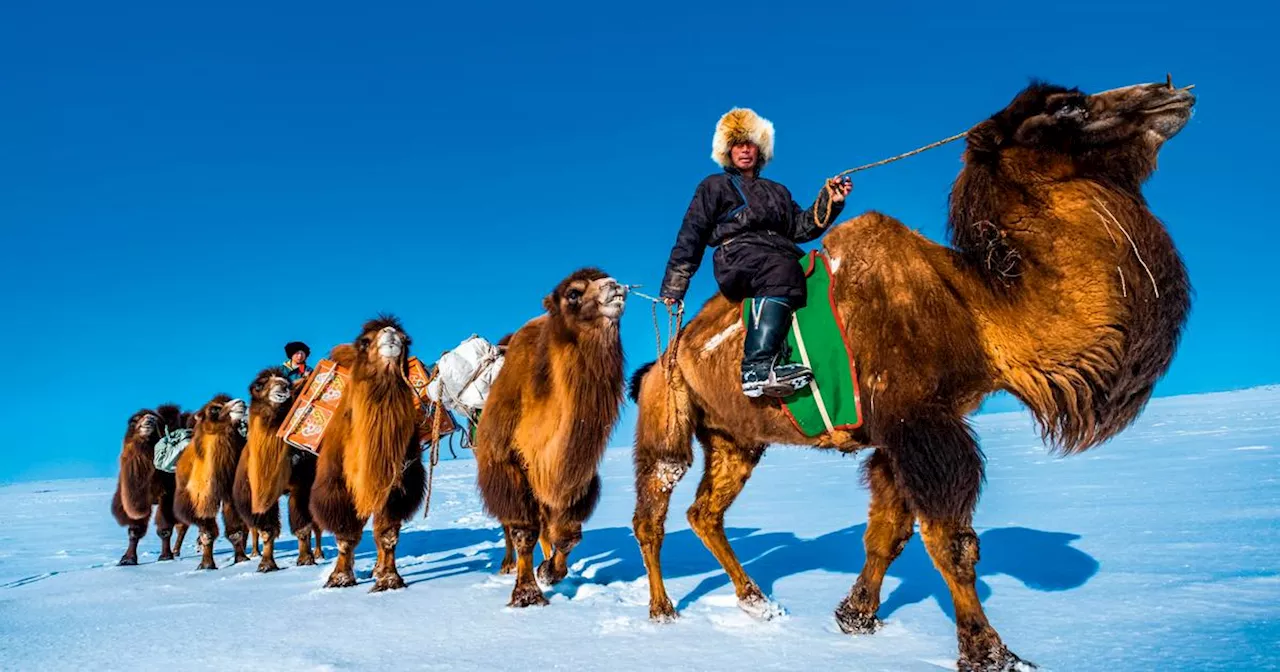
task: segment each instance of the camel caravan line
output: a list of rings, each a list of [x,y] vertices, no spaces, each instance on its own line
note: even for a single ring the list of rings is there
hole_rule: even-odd
[[[833,225],[805,265],[830,301],[812,301],[828,318],[796,316],[799,355],[814,366],[813,384],[789,397],[747,397],[738,383],[744,341],[743,304],[715,294],[630,381],[629,396],[637,404],[634,531],[648,576],[651,620],[662,622],[678,617],[663,582],[661,552],[671,493],[692,465],[694,438],[702,447],[705,465],[687,521],[733,582],[740,607],[762,621],[782,612],[740,564],[725,532],[725,515],[770,445],[809,446],[846,453],[872,450],[863,468],[870,495],[864,566],[833,614],[839,629],[853,636],[877,631],[883,576],[917,529],[954,602],[959,670],[1013,670],[1031,666],[1008,649],[984,612],[975,584],[980,542],[971,524],[984,480],[984,456],[967,418],[991,392],[1007,391],[1027,405],[1052,451],[1071,456],[1101,445],[1133,424],[1171,364],[1190,308],[1191,284],[1178,250],[1141,193],[1162,148],[1189,120],[1196,98],[1168,80],[1091,94],[1036,81],[964,135],[963,165],[949,192],[949,246],[937,245],[888,215],[872,211]],[[321,560],[320,531],[336,537],[338,554],[326,587],[355,586],[354,552],[371,517],[377,554],[372,591],[404,588],[395,560],[400,528],[428,500],[429,472],[442,437],[459,429],[450,411],[467,417],[483,506],[503,527],[508,552],[498,571],[516,574],[509,607],[546,605],[543,588],[561,582],[601,494],[600,463],[627,393],[619,328],[630,289],[596,268],[572,272],[545,297],[542,313],[493,345],[474,336],[429,369],[410,355],[411,338],[393,316],[366,322],[352,342],[336,346],[306,379],[290,384],[284,370],[264,369],[250,383],[248,402],[219,394],[193,414],[171,405],[137,412],[128,421],[112,510],[130,540],[121,564],[134,564],[153,509],[163,561],[179,556],[186,529],[197,527],[203,568],[215,569],[212,551],[219,513],[236,562],[248,559],[248,534],[263,537],[259,571],[275,571],[274,545],[282,530],[279,498],[287,493],[290,528],[298,542],[300,566]],[[822,328],[837,330],[833,345],[813,336]],[[806,407],[822,419],[802,423]]]

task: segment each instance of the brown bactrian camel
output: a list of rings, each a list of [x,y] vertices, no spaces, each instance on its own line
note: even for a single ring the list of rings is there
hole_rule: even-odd
[[[979,540],[970,526],[984,476],[984,458],[966,418],[992,391],[1007,390],[1029,407],[1050,445],[1063,454],[1076,454],[1116,436],[1138,416],[1173,357],[1190,306],[1190,282],[1169,234],[1148,207],[1139,187],[1154,170],[1160,146],[1184,128],[1195,97],[1169,83],[1137,85],[1096,94],[1035,82],[1017,95],[1007,107],[968,131],[963,167],[950,194],[951,249],[935,244],[892,218],[872,211],[832,228],[822,243],[833,267],[834,299],[852,350],[866,410],[862,426],[807,439],[789,422],[777,400],[745,398],[738,374],[743,339],[738,305],[715,295],[680,335],[674,367],[667,356],[636,373],[631,390],[639,405],[635,455],[637,503],[633,524],[650,578],[652,619],[676,616],[661,579],[660,550],[671,491],[692,463],[691,436],[705,448],[705,472],[688,515],[691,527],[727,571],[743,609],[767,616],[770,605],[735,556],[724,534],[724,514],[744,486],[768,444],[811,445],[848,452],[875,447],[864,468],[871,495],[863,570],[834,615],[844,633],[868,633],[876,630],[882,578],[919,523],[923,543],[952,593],[959,643],[959,670],[1006,670],[1020,663],[989,624],[974,586]]]
[[[216,517],[221,508],[227,539],[232,545],[234,552],[233,564],[248,560],[245,550],[248,530],[247,524],[233,508],[232,494],[237,464],[245,443],[239,427],[246,414],[245,402],[220,393],[209,401],[195,416],[195,427],[191,442],[179,458],[176,471],[177,489],[175,500],[175,513],[180,521],[198,527],[202,558],[198,569],[217,569],[213,554],[213,545],[218,533]]]
[[[402,523],[410,518],[422,503],[425,492],[425,470],[422,461],[422,446],[417,436],[419,413],[414,401],[415,393],[407,379],[410,339],[395,316],[381,316],[366,323],[354,343],[336,346],[328,357],[351,372],[339,406],[322,439],[310,506],[312,516],[322,529],[333,531],[340,553],[325,587],[355,586],[354,554],[367,520],[372,516],[378,556],[373,572],[375,583],[370,592],[406,587],[395,565],[395,554]]]
[[[600,493],[598,466],[622,405],[624,388],[623,355],[618,326],[625,307],[626,289],[599,269],[580,269],[562,281],[544,301],[546,313],[530,321],[510,337],[502,369],[491,387],[474,442],[479,487],[487,512],[502,522],[508,541],[517,554],[516,579],[510,606],[521,607],[548,603],[534,578],[533,547],[543,537],[544,561],[536,573],[545,583],[554,584],[567,576],[569,553],[580,540],[582,524],[592,514]]]
[[[163,433],[176,431],[184,425],[186,418],[176,405],[165,404],[154,410],[141,410],[133,414],[129,420],[120,457],[120,471],[116,490],[113,496],[111,510],[117,522],[128,530],[129,546],[119,562],[120,566],[138,564],[137,544],[144,535],[154,506],[157,535],[161,540],[161,551],[158,561],[174,560],[175,552],[170,540],[175,523],[174,507],[175,475],[154,467],[154,450]],[[184,524],[178,523],[180,530],[179,542],[186,529]]]
[[[310,453],[293,448],[276,434],[287,418],[293,402],[305,385],[303,378],[291,384],[283,367],[273,367],[262,370],[251,383],[247,444],[237,466],[233,495],[236,511],[264,541],[258,571],[269,572],[279,569],[274,558],[274,544],[281,532],[280,497],[287,493],[290,528],[299,545],[298,566],[315,565],[317,556],[323,559],[320,543],[320,532],[315,526],[309,510],[310,491],[315,477],[316,457]],[[315,552],[311,545],[313,532],[315,539]]]

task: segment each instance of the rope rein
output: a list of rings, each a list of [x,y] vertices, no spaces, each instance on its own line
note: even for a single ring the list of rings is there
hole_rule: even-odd
[[[823,185],[823,190],[826,194],[825,207],[825,212],[820,218],[816,204],[813,211],[815,225],[822,229],[830,224],[834,190],[832,186],[832,180],[857,172],[877,167],[901,160],[950,143],[968,136],[966,131],[895,156],[845,170],[837,174]]]

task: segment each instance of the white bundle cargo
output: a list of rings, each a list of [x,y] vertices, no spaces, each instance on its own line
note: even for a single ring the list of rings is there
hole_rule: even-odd
[[[472,335],[455,348],[441,356],[437,363],[438,374],[427,388],[427,394],[432,401],[440,401],[450,410],[472,417],[483,408],[491,386],[503,365],[503,356],[500,349],[482,337]]]

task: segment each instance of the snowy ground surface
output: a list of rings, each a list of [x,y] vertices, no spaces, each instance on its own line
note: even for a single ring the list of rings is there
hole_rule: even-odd
[[[441,463],[429,520],[415,520],[401,537],[400,565],[410,588],[390,594],[367,594],[374,556],[367,534],[358,560],[361,588],[321,590],[333,559],[332,538],[325,537],[330,559],[319,567],[293,568],[294,550],[280,555],[283,572],[260,576],[251,563],[231,567],[225,539],[218,542],[219,571],[197,573],[191,537],[180,562],[156,563],[157,539],[149,535],[138,567],[115,567],[126,538],[108,514],[113,480],[52,481],[0,487],[0,668],[7,670],[165,670],[528,669],[686,670],[767,669],[937,670],[953,668],[956,651],[949,596],[916,537],[888,574],[881,613],[888,625],[874,636],[840,635],[830,615],[862,564],[867,495],[857,480],[861,458],[779,447],[771,449],[728,517],[735,548],[758,584],[789,612],[776,622],[756,622],[738,609],[726,577],[683,520],[701,471],[689,473],[677,490],[664,553],[669,589],[684,617],[670,626],[647,622],[647,581],[630,527],[633,499],[629,450],[610,450],[603,466],[604,497],[580,545],[570,579],[550,591],[550,607],[520,611],[505,608],[513,579],[495,574],[503,550],[499,530],[480,510],[469,459]],[[981,540],[980,589],[989,616],[1012,650],[1050,670],[1257,670],[1280,666],[1280,387],[1155,401],[1135,426],[1108,445],[1072,459],[1050,459],[1023,413],[976,417],[988,460],[989,479],[976,521]]]

